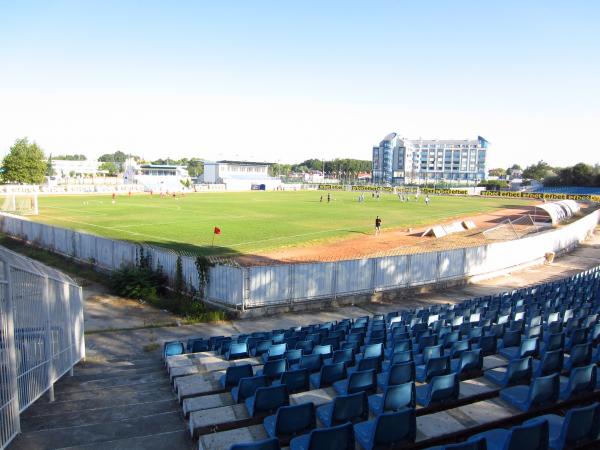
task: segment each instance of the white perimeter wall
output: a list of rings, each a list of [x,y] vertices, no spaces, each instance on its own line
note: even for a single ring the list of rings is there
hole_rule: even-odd
[[[558,252],[574,248],[594,230],[599,221],[600,211],[596,211],[573,223],[560,228],[517,240],[467,248],[417,254],[321,263],[263,266],[244,268],[219,265],[211,268],[206,296],[211,301],[238,308],[249,308],[270,305],[281,305],[332,297],[410,287],[489,274],[532,262],[541,261],[547,252]],[[92,263],[105,270],[114,270],[124,265],[135,264],[140,245],[101,237],[29,221],[25,219],[8,215],[0,215],[0,229],[7,234],[24,239],[40,247]],[[174,283],[177,255],[174,251],[144,245],[145,251],[152,255],[152,262],[155,267],[161,266],[170,282]],[[188,289],[200,289],[194,256],[181,256],[185,283]]]

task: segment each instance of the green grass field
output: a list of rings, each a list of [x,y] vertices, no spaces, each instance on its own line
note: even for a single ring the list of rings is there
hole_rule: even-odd
[[[113,205],[110,195],[80,196],[39,196],[39,214],[33,220],[112,238],[151,243],[197,254],[253,253],[293,245],[302,245],[353,236],[357,233],[372,232],[375,215],[381,215],[384,229],[423,225],[454,217],[531,203],[526,200],[469,197],[432,197],[430,205],[426,207],[422,196],[419,202],[401,203],[395,195],[383,194],[379,202],[367,195],[364,203],[357,202],[358,193],[333,191],[331,204],[326,202],[327,192],[315,191],[293,192],[266,192],[190,194],[176,198],[145,194],[129,196],[119,195]],[[220,227],[223,234],[216,236],[214,248],[211,244],[215,225]],[[322,193],[324,198],[322,204],[319,200]]]

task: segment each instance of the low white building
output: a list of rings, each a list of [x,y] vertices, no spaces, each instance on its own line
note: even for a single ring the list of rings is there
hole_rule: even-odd
[[[184,183],[188,183],[190,179],[187,169],[183,166],[171,165],[162,165],[146,164],[138,165],[134,163],[129,163],[125,171],[124,180],[124,184],[142,184],[147,191],[151,190],[159,192],[176,191],[180,191],[184,189]]]
[[[270,177],[268,173],[269,163],[224,160],[213,162],[205,162],[203,179],[204,183],[213,184],[225,184],[227,190],[235,190],[235,191],[256,189],[265,190],[271,190],[276,189],[282,184],[279,178]]]
[[[52,166],[56,177],[64,178],[82,176],[96,176],[99,172],[99,167],[101,163],[95,160],[70,160],[52,159]]]

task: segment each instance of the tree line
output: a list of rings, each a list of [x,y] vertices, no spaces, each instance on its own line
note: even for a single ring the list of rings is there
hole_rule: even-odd
[[[343,159],[323,160],[317,159],[309,159],[297,164],[273,164],[269,170],[271,176],[288,176],[293,173],[307,173],[313,171],[324,172],[326,176],[335,176],[350,177],[358,175],[361,172],[371,172],[372,164],[371,160],[362,160],[345,158]]]

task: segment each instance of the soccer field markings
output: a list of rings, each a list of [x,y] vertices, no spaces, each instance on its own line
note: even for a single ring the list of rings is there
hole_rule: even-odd
[[[80,213],[82,212],[82,209],[68,208],[64,207],[52,206],[43,206],[42,209],[46,208],[53,209],[63,210],[68,211]],[[86,208],[85,213],[88,214],[99,216],[107,216],[110,214],[106,213],[96,213],[98,212],[88,211]]]
[[[293,235],[279,236],[277,237],[226,245],[229,247],[237,247],[245,245],[276,240],[307,236],[321,234],[330,232],[345,231],[352,232],[365,230],[362,228],[356,228],[354,229],[343,228],[337,229],[322,230],[317,232],[305,233]],[[115,231],[122,231],[122,232],[138,236],[143,236],[157,240],[165,240],[165,237],[136,232],[117,227],[104,226],[76,220],[64,218],[62,220],[78,224]],[[187,245],[191,244],[194,245],[194,243],[187,241],[180,241],[168,238],[168,241]],[[207,240],[206,242],[202,241],[201,244],[211,242]],[[117,240],[119,238],[112,238]]]

